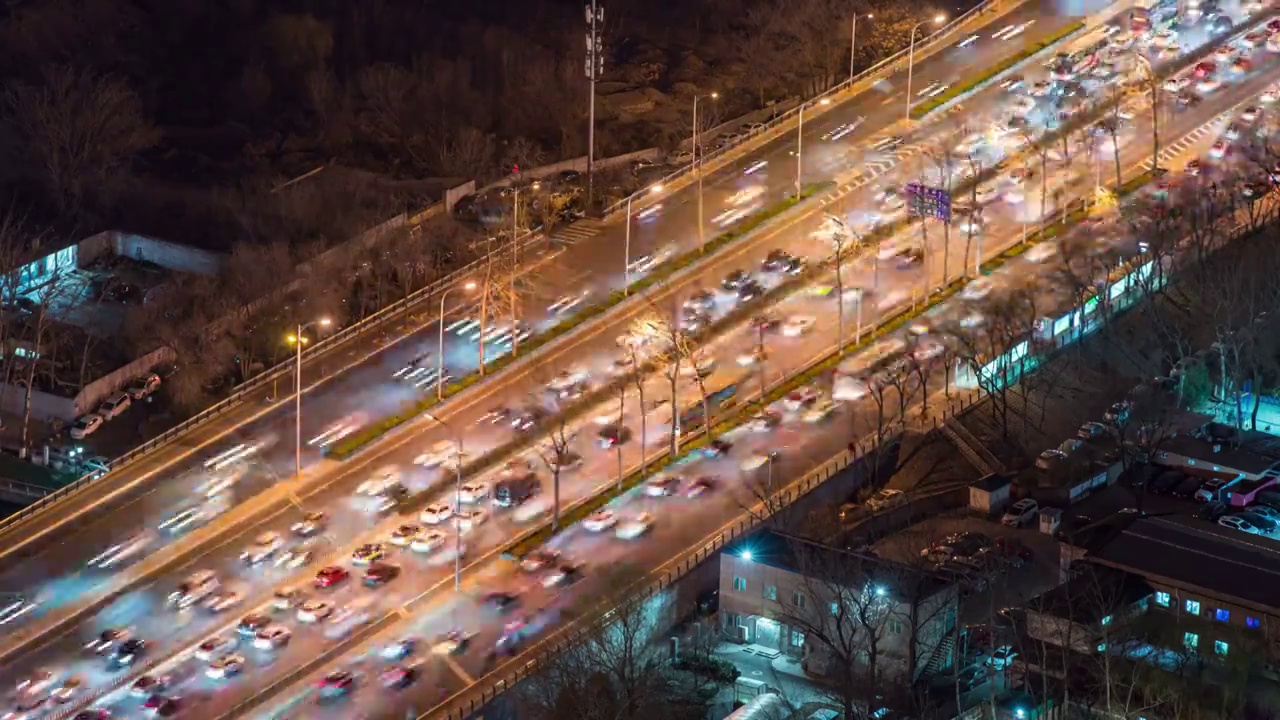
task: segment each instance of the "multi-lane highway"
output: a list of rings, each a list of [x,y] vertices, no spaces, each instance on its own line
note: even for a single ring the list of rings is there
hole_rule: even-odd
[[[158,659],[215,631],[221,619],[196,610],[169,615],[160,609],[165,597],[187,572],[162,579],[156,587],[128,595],[72,637],[65,638],[14,668],[16,678],[41,666],[54,667],[61,676],[80,674],[87,690],[103,687],[123,676],[118,672],[106,674],[100,659],[80,659],[79,647],[105,626],[131,624],[153,643],[147,654]],[[411,460],[449,432],[399,443],[385,455],[375,452],[353,463],[324,497],[329,524],[326,534],[311,543],[318,557],[331,546],[341,546],[340,556],[349,556],[351,542],[384,537],[405,518],[386,518],[378,527],[367,511],[368,498],[351,499],[353,488],[386,465],[394,465],[410,489],[421,489],[442,479],[438,470],[416,469]],[[218,571],[226,587],[242,591],[245,605],[224,614],[232,624],[259,599],[265,599],[287,573],[275,569],[239,567],[238,556],[260,530],[274,529],[287,536],[292,518],[286,513],[210,554],[188,570],[207,568]],[[792,315],[813,316],[817,326],[797,338],[778,333],[767,337],[764,373],[778,375],[824,350],[834,332],[831,299],[806,296],[794,298],[777,312],[783,320]],[[411,560],[397,559],[405,567],[402,576],[380,591],[341,590],[335,604],[348,605],[359,595],[367,595],[372,606],[354,609],[377,617],[447,578],[448,550],[447,546]],[[770,247],[783,246],[798,254],[815,256],[824,253],[823,240],[811,237],[823,220],[816,217],[768,237],[752,251],[719,259],[698,275],[702,284],[712,288],[732,268],[756,269]],[[885,291],[867,293],[863,319],[870,323],[880,309],[909,299],[912,288],[925,286],[918,264],[882,262],[878,272],[865,266],[850,270],[849,282],[869,288],[878,283]],[[584,465],[564,474],[563,490],[566,502],[617,476],[617,454],[591,446],[598,436],[590,417],[576,442]],[[274,661],[246,651],[249,675],[259,685],[313,655],[327,642],[326,629],[297,628],[295,638]],[[475,453],[513,432],[509,424],[480,422],[490,405],[474,403],[447,418],[454,430],[465,431],[467,452]],[[742,377],[748,393],[757,377],[753,368],[737,368],[737,357],[753,349],[759,338],[752,332],[732,335],[714,350],[720,364],[706,383],[713,387]],[[619,354],[614,340],[630,322],[623,319],[571,353],[597,377],[603,377]],[[514,531],[512,519],[496,516],[467,537],[468,555],[478,556]],[[1015,202],[993,207],[985,213],[986,236],[1007,240],[1021,219]],[[201,715],[229,706],[247,693],[249,684],[231,680],[202,702],[201,685],[194,685],[188,703],[208,702]],[[500,400],[509,406],[520,407],[555,374],[527,375],[524,384],[511,384]],[[936,281],[945,265],[955,276],[964,248],[953,245],[949,263],[943,263],[935,244],[925,263]],[[637,458],[639,426],[633,401],[625,423],[638,438],[623,446],[622,465],[628,468]],[[872,207],[879,184],[869,184],[847,199],[850,209]],[[931,138],[926,127],[919,138],[907,133],[893,158],[914,156],[908,150]],[[649,411],[650,438],[660,443],[665,406]],[[1221,92],[1224,102],[1258,84],[1257,74]],[[776,172],[767,166],[752,173],[750,182],[771,183]],[[1208,102],[1198,110],[1179,116],[1179,121],[1193,125],[1207,113]],[[658,379],[647,388],[646,398],[662,398],[670,394]],[[656,304],[659,314],[683,300],[687,292]],[[738,460],[757,448],[747,439],[734,452]],[[456,622],[465,625],[480,622],[461,608]],[[819,138],[841,124],[832,116],[825,127],[818,125]],[[734,475],[732,465],[709,468],[708,473]],[[695,393],[687,381],[680,396],[690,400]],[[993,162],[1003,150],[995,144],[987,149]],[[732,300],[730,292],[716,299],[722,309]],[[302,501],[307,510],[322,507],[305,496]],[[761,273],[763,283],[776,280]],[[988,254],[1000,241],[992,239]],[[395,365],[379,370],[389,374]]]
[[[292,402],[276,408],[250,408],[232,414],[231,420],[255,419],[225,427],[214,421],[189,442],[181,442],[103,484],[113,489],[136,483],[136,487],[116,495],[84,494],[69,505],[86,513],[80,520],[62,510],[57,515],[69,521],[44,541],[25,549],[31,552],[0,573],[0,586],[37,602],[36,609],[19,620],[23,624],[38,623],[43,616],[110,584],[123,562],[106,569],[86,566],[90,559],[120,543],[154,552],[184,533],[155,532],[160,524],[191,510],[196,516],[187,529],[214,518],[223,506],[245,500],[293,473]],[[384,415],[432,388],[393,379],[392,374],[416,358],[435,351],[434,302],[421,310],[422,329],[311,391],[303,402],[303,439],[332,438],[368,419]],[[601,298],[623,278],[622,230],[618,223],[602,225],[583,223],[560,232],[560,237],[574,242],[572,253],[548,245],[524,258],[524,272],[530,286],[522,304],[528,324],[546,324],[548,306],[565,297]],[[860,141],[898,119],[902,106],[888,101],[901,95],[901,74],[890,77],[873,91],[809,119],[805,125],[805,182],[830,178],[861,161]],[[744,213],[790,193],[795,181],[795,137],[782,138],[707,177],[703,185],[707,238]],[[1022,40],[1052,31],[1066,20],[1048,17],[1033,2],[998,20],[995,28],[1035,21],[1019,37],[996,39],[985,33],[977,42],[920,61],[914,71],[915,86],[921,90],[958,81],[967,67],[985,64],[1015,50]],[[690,248],[696,243],[696,188],[688,187],[635,214],[632,237],[633,260]],[[452,293],[445,369],[458,376],[477,362],[475,323],[459,322],[479,315],[464,289]],[[478,387],[454,405],[493,405],[516,402],[538,378],[512,375]],[[216,504],[200,507],[199,494],[213,479],[205,464],[241,446],[251,451],[225,469],[239,479]],[[303,464],[315,468],[321,458],[319,441],[304,447]],[[326,357],[316,377],[334,371],[347,357]],[[545,357],[548,365],[563,363],[578,352],[578,348]],[[490,321],[490,333],[511,325],[497,310]],[[497,436],[470,440],[473,453],[498,440]],[[492,357],[510,342],[499,336],[486,355]],[[48,525],[38,519],[22,526],[35,532]],[[445,434],[437,431],[422,441],[440,440]],[[876,157],[883,168],[894,158]],[[428,378],[433,371],[431,358],[425,362]],[[35,533],[24,531],[14,544]],[[856,129],[841,133],[863,117]]]

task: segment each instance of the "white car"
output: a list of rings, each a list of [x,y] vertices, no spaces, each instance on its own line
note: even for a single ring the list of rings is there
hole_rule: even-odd
[[[480,502],[490,494],[490,488],[487,483],[479,482],[471,482],[461,485],[458,491],[459,500],[463,503],[472,504]]]
[[[1052,242],[1040,242],[1029,249],[1022,255],[1030,262],[1040,264],[1052,257],[1057,253],[1057,248]]]
[[[215,613],[220,613],[235,607],[242,603],[244,598],[243,594],[237,591],[226,591],[215,594],[206,600],[205,607],[208,611]]]
[[[758,347],[741,354],[737,357],[736,361],[739,366],[746,367],[753,366],[766,359],[767,355],[763,348]]]
[[[284,542],[282,537],[277,532],[266,532],[257,536],[251,546],[241,553],[240,560],[250,565],[257,565],[268,559],[282,547]]]
[[[811,424],[821,422],[831,417],[837,411],[837,404],[831,401],[825,400],[819,402],[804,412],[801,418],[803,422]]]
[[[616,514],[609,510],[601,510],[592,514],[587,518],[582,521],[583,528],[591,532],[603,532],[615,526],[618,521]]]
[[[454,441],[443,440],[434,444],[424,452],[415,457],[414,462],[415,464],[429,468],[437,467],[444,463],[452,456],[456,454],[456,447]]]
[[[289,569],[296,569],[304,566],[310,563],[313,558],[313,552],[307,548],[299,547],[294,547],[278,555],[273,563],[274,567],[283,567]]]
[[[305,623],[316,623],[321,621],[333,614],[334,607],[329,603],[324,601],[308,601],[299,607],[296,614],[298,622]]]
[[[287,610],[292,608],[305,601],[305,593],[295,588],[287,587],[277,591],[273,594],[272,607],[278,610]]]
[[[430,553],[442,547],[447,537],[445,533],[438,530],[430,529],[424,531],[413,540],[409,546],[413,552],[422,553]]]
[[[902,491],[891,489],[882,489],[876,493],[866,501],[866,508],[873,512],[887,509],[901,505],[906,502],[906,496]]]
[[[812,330],[816,323],[816,319],[812,316],[800,315],[796,315],[788,318],[784,323],[782,327],[782,335],[789,337],[797,337],[805,334]]]
[[[1001,521],[1003,525],[1014,527],[1021,527],[1035,518],[1039,511],[1038,503],[1034,500],[1030,499],[1023,499],[1014,504],[1003,516]]]
[[[288,644],[291,638],[291,632],[287,627],[280,625],[271,625],[257,632],[253,642],[253,646],[258,649],[265,650],[273,650]]]
[[[488,518],[488,513],[482,509],[477,508],[468,510],[460,510],[454,516],[455,527],[461,532],[468,532],[485,523]]]
[[[420,525],[412,524],[404,524],[397,527],[392,533],[389,538],[390,544],[400,547],[406,547],[412,544],[420,535],[423,529]]]
[[[373,497],[383,495],[390,486],[399,482],[400,476],[398,469],[393,466],[385,466],[375,473],[373,477],[361,483],[357,490],[358,495]]]
[[[123,392],[116,392],[105,399],[96,411],[104,420],[111,420],[123,413],[131,407],[132,400],[128,394]]]
[[[304,515],[303,519],[292,524],[290,530],[293,534],[302,537],[309,537],[315,535],[324,531],[327,526],[327,516],[322,512],[309,512]]]
[[[1196,91],[1201,94],[1211,93],[1221,87],[1221,82],[1214,77],[1210,76],[1205,78],[1198,83],[1196,87]]]
[[[650,497],[662,497],[672,495],[680,485],[680,477],[664,474],[658,474],[646,480],[644,488],[644,494]]]
[[[1226,515],[1218,519],[1217,524],[1221,526],[1249,534],[1259,535],[1263,534],[1261,529],[1254,525],[1246,519],[1242,517],[1234,515]]]
[[[233,654],[227,654],[211,662],[206,671],[206,676],[211,679],[220,680],[240,674],[244,670],[245,659],[241,656]]]
[[[454,512],[453,506],[447,502],[436,502],[428,505],[421,511],[419,520],[423,523],[430,525],[438,525],[448,520],[453,516]]]
[[[205,640],[198,645],[195,651],[195,657],[199,660],[207,662],[213,658],[221,656],[233,650],[238,645],[238,640],[233,636],[217,634],[210,637]]]
[[[965,287],[960,294],[961,299],[969,301],[979,301],[987,297],[990,293],[993,287],[992,281],[985,277],[979,277],[969,282]]]
[[[171,605],[175,605],[180,608],[188,608],[203,600],[218,589],[219,583],[216,574],[208,570],[204,570],[194,573],[183,582],[168,598]]]
[[[654,516],[647,512],[643,512],[635,516],[627,519],[618,525],[615,531],[615,536],[620,539],[628,540],[637,538],[649,532],[653,527],[655,520]]]
[[[70,435],[73,439],[80,440],[92,434],[102,427],[104,421],[103,417],[95,413],[89,413],[78,418],[70,430]]]
[[[1164,82],[1163,89],[1167,92],[1176,94],[1181,92],[1189,86],[1192,82],[1192,78],[1187,75],[1179,75],[1170,78]]]
[[[1264,91],[1259,97],[1259,102],[1266,104],[1274,104],[1280,96],[1280,88],[1272,87]]]

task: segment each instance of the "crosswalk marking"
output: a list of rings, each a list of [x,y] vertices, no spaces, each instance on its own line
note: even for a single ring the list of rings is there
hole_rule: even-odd
[[[600,233],[604,224],[594,220],[582,220],[566,226],[554,229],[549,235],[550,239],[571,242],[579,242],[587,240]]]
[[[476,342],[481,338],[480,320],[472,315],[454,321],[445,326],[446,331],[464,338],[472,342]],[[491,320],[489,326],[484,329],[485,342],[509,347],[512,341],[513,329],[509,323],[495,322]],[[521,323],[514,333],[521,342],[531,337],[531,331]]]

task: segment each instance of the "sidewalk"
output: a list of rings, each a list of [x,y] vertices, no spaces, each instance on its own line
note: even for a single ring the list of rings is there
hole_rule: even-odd
[[[821,685],[804,673],[798,660],[778,651],[758,645],[741,645],[722,641],[713,651],[713,657],[732,663],[741,673],[741,680],[761,682],[769,687],[758,692],[776,692],[794,707],[818,704],[834,707]],[[740,686],[724,688],[712,702],[711,718],[722,718],[733,711],[735,700],[748,701],[754,696],[755,689]]]

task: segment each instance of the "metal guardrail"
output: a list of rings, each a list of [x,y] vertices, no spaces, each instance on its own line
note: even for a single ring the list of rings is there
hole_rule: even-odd
[[[237,387],[230,396],[109,462],[111,470],[107,475],[86,475],[56,491],[46,495],[15,513],[0,520],[0,533],[46,509],[66,500],[95,481],[115,474],[206,422],[224,414],[262,390],[266,385],[292,374],[295,362],[287,359]],[[379,324],[405,313],[414,305],[456,283],[483,263],[477,260],[399,301],[323,339],[303,352],[304,361],[317,357]],[[762,128],[745,136],[738,142],[702,156],[702,163],[752,142],[771,130],[797,116],[802,108],[843,91],[880,73],[885,73],[907,56],[908,50],[903,50],[877,63],[853,78],[844,81],[772,120]],[[987,0],[928,36],[916,51],[922,52],[932,47],[970,19],[999,9],[1010,0]],[[666,184],[691,171],[692,164],[675,171],[658,182]],[[606,208],[605,215],[615,212],[627,202],[626,198]],[[522,242],[527,244],[541,237],[529,233]],[[642,194],[638,192],[631,195],[632,200]]]
[[[797,117],[803,109],[846,91],[856,84],[867,81],[879,75],[886,75],[896,70],[893,66],[908,57],[910,48],[900,51],[878,62],[852,78],[845,80],[817,95],[801,102],[794,108],[771,119],[760,127],[745,134],[736,142],[719,148],[702,156],[700,162],[704,164],[752,142]],[[928,35],[924,41],[916,45],[915,53],[927,51],[971,19],[999,10],[1004,6],[1010,4],[1009,0],[986,0],[980,4]],[[641,189],[605,208],[602,214],[608,216],[623,208],[626,204],[653,195],[645,189]],[[678,178],[693,171],[693,162],[670,173],[651,185],[669,185]],[[1022,4],[1015,0],[1012,5]]]

